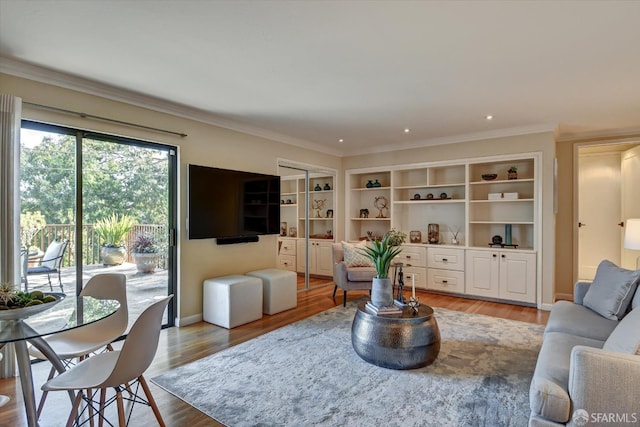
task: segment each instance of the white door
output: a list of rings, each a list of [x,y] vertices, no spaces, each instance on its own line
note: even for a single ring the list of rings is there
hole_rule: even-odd
[[[328,241],[326,242],[316,242],[316,274],[324,276],[333,276],[333,266],[332,241]]]
[[[619,223],[621,219],[621,154],[618,152],[607,153],[579,154],[578,189],[579,228],[578,237],[578,280],[592,280],[598,265],[604,258],[619,265],[620,259],[621,236]]]
[[[640,218],[640,198],[638,198],[640,181],[640,147],[635,147],[623,153],[622,160],[621,184],[622,198],[622,214],[621,218],[625,221],[630,218]],[[640,251],[632,250],[627,250],[622,247],[621,266],[630,269],[636,269],[636,263],[637,259],[640,255]]]

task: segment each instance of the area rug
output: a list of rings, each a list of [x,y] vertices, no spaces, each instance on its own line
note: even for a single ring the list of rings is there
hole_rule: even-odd
[[[441,333],[441,349],[437,360],[431,365],[420,369],[401,371],[382,368],[367,363],[354,352],[351,342],[351,324],[357,307],[351,302],[346,308],[337,307],[155,377],[152,381],[226,426],[351,426],[374,425],[399,426],[527,426],[529,414],[528,391],[542,337],[543,326],[442,309],[434,309]]]

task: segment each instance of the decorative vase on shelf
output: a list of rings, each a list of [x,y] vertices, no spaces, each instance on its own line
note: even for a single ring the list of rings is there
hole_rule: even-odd
[[[438,244],[439,242],[439,224],[428,224],[428,243],[433,244]]]
[[[371,180],[367,180],[369,181],[366,184],[366,188],[372,188],[373,186],[373,182]]]
[[[373,187],[377,188],[382,186],[380,182],[376,179],[374,183],[373,182]]]
[[[511,180],[518,179],[517,168],[518,167],[512,166],[508,171],[508,180]]]
[[[329,191],[327,190],[331,190],[331,188],[329,184],[330,183],[325,183],[324,188],[322,189]]]
[[[321,191],[322,189],[320,185],[318,184],[317,183],[314,189],[314,191]]]

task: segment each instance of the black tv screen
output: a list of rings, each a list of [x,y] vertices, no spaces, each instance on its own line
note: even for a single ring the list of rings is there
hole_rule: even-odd
[[[189,164],[188,169],[188,204],[187,223],[189,239],[228,238],[255,236],[269,234],[279,234],[280,220],[280,176],[201,166]]]

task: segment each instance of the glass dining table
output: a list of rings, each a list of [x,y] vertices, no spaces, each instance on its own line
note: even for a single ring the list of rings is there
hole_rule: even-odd
[[[117,300],[99,299],[88,296],[67,295],[59,293],[47,293],[58,297],[57,302],[19,309],[9,310],[0,310],[0,349],[9,343],[13,343],[24,400],[26,414],[29,427],[39,425],[36,413],[35,397],[31,365],[27,343],[32,345],[45,355],[58,372],[63,372],[65,368],[63,363],[43,337],[49,335],[76,328],[98,321],[115,313],[120,305]],[[74,395],[70,391],[70,397],[73,402]]]

